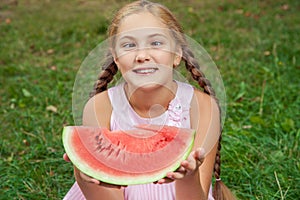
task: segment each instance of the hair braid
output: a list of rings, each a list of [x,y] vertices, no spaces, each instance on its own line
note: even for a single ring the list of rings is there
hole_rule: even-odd
[[[193,52],[187,47],[184,47],[183,50],[183,58],[184,58],[187,70],[190,71],[191,75],[192,75],[193,79],[197,81],[200,87],[204,89],[204,92],[208,94],[217,100],[215,96],[215,92],[211,85],[210,81],[206,78],[204,74],[200,69],[199,63],[195,60]]]
[[[216,200],[220,200],[224,199],[222,194],[221,185],[221,176],[220,178],[221,170],[221,153],[220,155],[221,148],[221,144],[222,134],[220,134],[218,145],[215,161],[214,168],[214,174],[216,181],[214,186],[213,195],[215,199]]]
[[[185,65],[187,69],[191,74],[193,79],[198,82],[199,86],[203,88],[204,92],[211,96],[213,98],[214,98],[219,108],[220,116],[220,122],[221,120],[221,109],[219,104],[219,100],[217,98],[214,90],[211,85],[210,81],[206,78],[204,74],[200,69],[199,63],[196,60],[192,51],[186,46],[184,47],[183,48],[183,60],[185,61]],[[220,136],[218,142],[218,146],[216,155],[215,160],[214,170],[214,174],[216,181],[214,188],[214,190],[213,195],[216,200],[218,200],[222,199],[222,193],[220,188],[221,180],[220,176],[221,170],[221,157],[220,153],[221,147],[221,142],[222,128],[220,125]]]
[[[97,94],[106,90],[107,90],[108,84],[112,81],[115,74],[117,73],[118,69],[118,68],[113,59],[113,57],[111,53],[108,53],[106,60],[106,61],[103,66],[103,70],[100,74],[98,79],[95,84],[94,87],[93,91],[90,93],[90,97],[92,97]]]

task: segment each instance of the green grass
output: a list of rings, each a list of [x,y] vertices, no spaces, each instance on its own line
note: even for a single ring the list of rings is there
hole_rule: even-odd
[[[227,92],[227,116],[223,134],[222,151],[222,179],[240,199],[292,199],[298,199],[300,194],[300,151],[299,144],[300,138],[299,111],[300,101],[299,97],[300,73],[300,4],[297,0],[275,1],[204,0],[200,1],[169,1],[163,1],[176,15],[182,23],[187,34],[201,44],[210,54],[220,69]],[[0,151],[0,199],[62,199],[74,181],[71,164],[64,162],[62,158],[63,150],[61,139],[62,126],[74,124],[72,116],[72,89],[77,71],[82,61],[95,46],[105,38],[105,33],[111,14],[121,5],[113,1],[109,3],[102,1],[23,1],[15,5],[0,3],[0,109],[1,130]],[[55,110],[49,110],[49,106],[54,106]]]

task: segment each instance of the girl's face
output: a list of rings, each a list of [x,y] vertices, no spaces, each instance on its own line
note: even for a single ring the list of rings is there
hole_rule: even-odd
[[[118,34],[115,41],[115,48],[113,53],[115,62],[117,65],[127,83],[131,84],[137,88],[144,87],[148,87],[156,85],[165,85],[173,81],[173,66],[178,65],[181,59],[181,51],[176,50],[176,43],[171,35],[171,33],[163,23],[159,19],[148,12],[145,13],[133,14],[126,17],[122,22],[118,29]]]

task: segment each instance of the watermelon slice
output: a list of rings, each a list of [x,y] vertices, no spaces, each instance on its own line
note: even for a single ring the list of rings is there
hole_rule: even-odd
[[[104,182],[119,185],[128,185],[150,183],[165,177],[168,172],[176,170],[180,165],[181,162],[187,158],[193,146],[195,131],[191,129],[178,128],[170,126],[142,125],[136,129],[125,131],[110,131],[105,128],[78,126],[65,126],[63,132],[63,144],[66,152],[74,165],[83,172],[90,176]]]

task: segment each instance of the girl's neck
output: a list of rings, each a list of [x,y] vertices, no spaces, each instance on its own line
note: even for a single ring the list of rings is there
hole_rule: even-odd
[[[131,87],[126,83],[124,88],[126,96],[129,102],[129,103],[138,115],[145,118],[151,118],[159,116],[165,112],[168,108],[170,101],[173,100],[176,94],[177,89],[177,85],[175,81],[171,81],[168,85],[160,85],[147,88],[140,88],[136,89]]]

